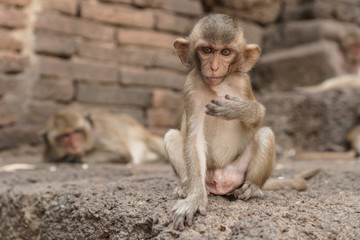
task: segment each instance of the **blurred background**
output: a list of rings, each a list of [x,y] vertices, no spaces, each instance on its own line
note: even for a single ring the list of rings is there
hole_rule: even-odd
[[[360,89],[354,81],[350,84],[340,84],[326,91],[316,88],[305,90],[301,87],[315,86],[330,78],[351,74],[356,75],[360,73],[360,1],[356,0],[146,0],[0,0],[0,150],[10,149],[25,145],[37,146],[41,143],[38,132],[43,128],[46,121],[57,109],[74,105],[86,108],[100,107],[113,112],[126,113],[134,117],[153,132],[161,136],[170,128],[177,127],[181,110],[183,84],[188,70],[182,66],[172,48],[173,41],[178,37],[186,36],[198,19],[209,13],[226,13],[240,20],[248,43],[258,43],[262,49],[261,59],[251,73],[253,85],[257,97],[267,108],[265,124],[273,128],[277,137],[279,151],[293,149],[301,151],[346,151],[346,136],[349,130],[359,123]]]

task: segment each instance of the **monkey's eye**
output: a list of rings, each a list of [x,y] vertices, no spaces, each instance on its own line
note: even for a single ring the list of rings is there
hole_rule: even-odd
[[[208,47],[205,47],[201,48],[201,49],[204,54],[209,54],[213,52],[214,51],[210,48]]]
[[[225,56],[229,56],[231,54],[231,50],[227,49],[223,49],[222,51],[221,49],[221,54]]]

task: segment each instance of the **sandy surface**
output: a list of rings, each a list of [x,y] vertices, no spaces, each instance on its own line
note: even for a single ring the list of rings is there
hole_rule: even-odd
[[[267,193],[265,199],[253,199],[247,202],[231,200],[225,197],[210,195],[206,217],[197,215],[193,226],[182,232],[173,230],[173,225],[168,218],[176,199],[171,193],[178,183],[169,164],[151,164],[139,166],[107,164],[103,165],[86,165],[52,164],[42,163],[36,153],[26,151],[16,154],[9,152],[0,154],[0,239],[171,239],[175,238],[188,239],[360,239],[360,160],[316,160],[318,161],[281,159],[273,173],[273,177],[289,176],[304,169],[321,166],[325,170],[310,180],[308,189],[302,193],[291,190],[283,190]],[[23,163],[31,165],[35,169],[19,170],[12,172],[5,172],[4,166],[13,163]]]

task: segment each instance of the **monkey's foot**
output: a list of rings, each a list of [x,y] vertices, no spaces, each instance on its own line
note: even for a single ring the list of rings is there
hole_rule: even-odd
[[[264,196],[264,194],[260,188],[247,181],[241,186],[241,187],[233,192],[234,197],[237,199],[243,200],[246,201],[250,199],[251,198],[263,198]]]
[[[181,186],[176,187],[173,192],[173,193],[175,197],[185,199],[187,197],[187,193],[185,189],[185,187]]]
[[[185,225],[190,226],[188,227],[192,226],[193,220],[193,218],[196,212],[198,212],[205,217],[206,213],[206,209],[205,209],[207,201],[190,199],[185,199],[183,200],[179,200],[173,208],[172,211],[172,216],[171,218],[174,223],[174,228],[175,230],[179,230],[181,231],[185,229]]]

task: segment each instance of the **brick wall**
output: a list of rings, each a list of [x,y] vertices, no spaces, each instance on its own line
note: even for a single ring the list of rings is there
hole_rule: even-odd
[[[187,69],[183,67],[172,49],[172,43],[177,37],[187,35],[196,21],[208,12],[218,12],[230,14],[240,19],[248,42],[260,44],[263,50],[262,58],[252,73],[254,86],[258,95],[265,98],[269,102],[268,113],[271,113],[271,98],[266,97],[275,92],[279,94],[293,92],[297,87],[317,84],[330,77],[359,71],[360,56],[355,52],[360,40],[360,3],[354,0],[314,0],[310,1],[294,0],[254,0],[248,1],[220,0],[46,0],[0,0],[0,149],[15,147],[23,143],[38,143],[37,132],[41,129],[47,118],[59,108],[75,105],[86,108],[97,107],[105,108],[113,112],[127,113],[133,116],[155,133],[161,135],[169,128],[178,125],[182,102],[181,93]],[[280,129],[277,134],[281,135],[286,130]],[[347,128],[356,121],[353,119]]]

